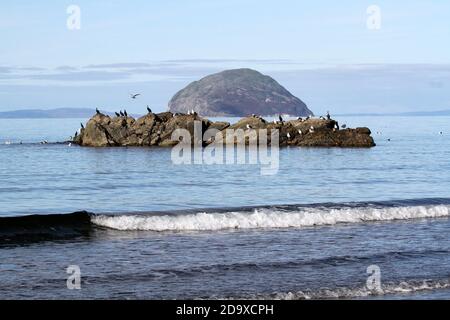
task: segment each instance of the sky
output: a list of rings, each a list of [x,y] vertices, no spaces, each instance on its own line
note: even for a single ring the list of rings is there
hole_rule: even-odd
[[[363,0],[321,1],[280,0],[276,1],[252,0],[145,0],[107,0],[37,1],[17,0],[0,3],[0,111],[34,108],[79,107],[99,107],[109,111],[124,108],[132,112],[142,113],[148,103],[156,111],[166,110],[170,97],[189,83],[212,73],[233,68],[252,68],[271,76],[306,103],[316,114],[330,109],[337,113],[403,112],[408,111],[450,109],[450,2],[441,0],[429,1],[418,0],[400,1]],[[131,100],[128,95],[135,92],[143,94],[138,100]],[[79,20],[70,9],[73,4],[79,9]],[[378,12],[367,10],[375,5]]]

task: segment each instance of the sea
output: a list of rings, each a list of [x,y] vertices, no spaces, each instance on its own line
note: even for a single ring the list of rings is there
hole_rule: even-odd
[[[279,150],[279,170],[273,175],[263,175],[259,164],[177,164],[173,162],[171,148],[93,148],[71,145],[67,141],[86,119],[0,119],[0,299],[450,299],[450,117],[349,116],[336,119],[349,127],[368,126],[378,146],[368,149],[314,148],[288,147]]]

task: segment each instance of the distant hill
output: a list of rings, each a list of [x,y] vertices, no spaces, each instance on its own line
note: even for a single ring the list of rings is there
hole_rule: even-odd
[[[263,116],[281,114],[287,114],[295,116],[306,116],[314,114],[308,108],[305,103],[293,95],[272,78],[252,69],[236,69],[232,70],[227,70],[216,74],[210,75],[198,81],[193,82],[176,94],[169,103],[169,111],[183,113],[193,110],[202,116],[244,116],[252,114],[263,115]]]
[[[40,109],[15,110],[15,111],[0,112],[0,118],[7,119],[28,119],[51,118],[89,118],[95,113],[95,109],[83,108],[58,108],[56,109],[50,109],[46,110]]]

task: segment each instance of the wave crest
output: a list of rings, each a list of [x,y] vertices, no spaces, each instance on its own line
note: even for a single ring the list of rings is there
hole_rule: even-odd
[[[316,226],[332,225],[344,223],[353,223],[433,218],[448,217],[450,213],[450,205],[433,205],[431,206],[414,206],[375,208],[368,207],[352,208],[298,208],[294,210],[268,209],[270,208],[256,209],[252,212],[237,211],[225,212],[203,212],[180,215],[120,215],[116,216],[106,215],[93,215],[90,220],[96,225],[118,230],[145,231],[209,231],[231,229],[285,228],[298,228]]]

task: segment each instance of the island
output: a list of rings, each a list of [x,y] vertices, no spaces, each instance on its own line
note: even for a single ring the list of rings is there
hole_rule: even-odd
[[[269,116],[281,114],[300,116],[303,117],[311,116],[314,114],[301,99],[293,95],[275,80],[269,76],[248,68],[227,70],[215,74],[209,75],[197,81],[192,82],[186,87],[175,94],[168,104],[169,110],[174,113],[187,113],[190,111],[194,111],[203,116],[214,117],[243,117],[250,114],[256,114],[264,116]]]
[[[279,136],[279,146],[324,147],[349,147],[369,148],[375,146],[370,129],[365,127],[355,128],[340,128],[338,122],[332,119],[307,117],[290,120],[267,121],[263,117],[252,115],[245,117],[233,124],[228,122],[212,121],[195,113],[190,114],[166,112],[156,114],[151,112],[137,119],[130,116],[117,116],[113,117],[97,112],[77,134],[72,138],[72,142],[81,146],[96,147],[121,147],[132,146],[149,147],[153,146],[168,147],[181,143],[178,139],[173,139],[172,134],[177,129],[186,129],[194,137],[195,126],[200,127],[203,147],[213,143],[215,139],[203,138],[205,132],[210,129],[214,129],[225,136],[228,129],[241,130],[245,132],[253,131],[259,134],[260,130],[264,129],[267,135],[267,141],[271,141],[271,135],[276,129]],[[191,143],[196,143],[192,139]]]

